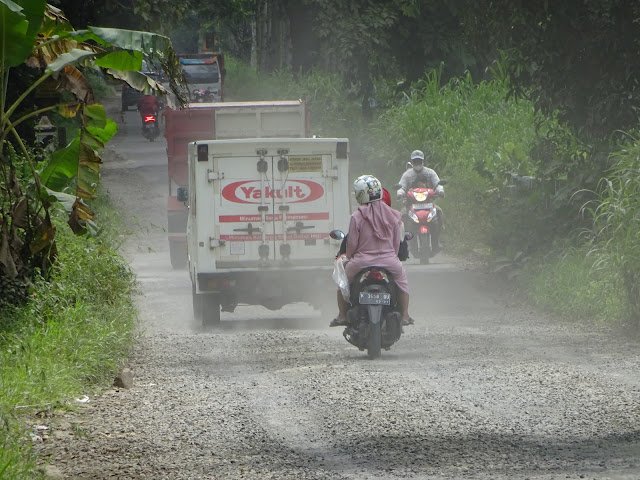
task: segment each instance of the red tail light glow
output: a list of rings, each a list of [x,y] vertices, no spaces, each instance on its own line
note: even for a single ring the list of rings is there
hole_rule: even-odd
[[[368,274],[368,278],[374,280],[378,280],[382,281],[384,279],[383,275],[380,271],[376,270],[370,270]]]
[[[144,121],[145,123],[150,122],[155,122],[155,116],[151,115],[146,115],[144,119]]]

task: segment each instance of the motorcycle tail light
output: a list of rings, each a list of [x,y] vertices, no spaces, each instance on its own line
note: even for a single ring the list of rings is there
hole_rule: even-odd
[[[363,273],[360,279],[360,283],[364,283],[366,281],[375,281],[379,282],[382,281],[388,283],[388,277],[385,272],[376,269],[372,269]]]
[[[147,122],[155,122],[155,116],[151,115],[146,115],[148,116],[145,116],[144,120],[145,124]]]
[[[382,280],[383,278],[383,276],[381,272],[374,270],[373,270],[369,272],[368,278],[374,280]]]
[[[382,272],[378,270],[370,270],[367,276],[368,279],[373,280],[382,281],[386,281],[386,275]]]

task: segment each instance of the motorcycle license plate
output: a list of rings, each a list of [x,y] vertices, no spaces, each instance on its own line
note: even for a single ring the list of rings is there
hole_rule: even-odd
[[[429,209],[433,208],[433,203],[417,203],[419,204],[414,204],[413,207],[415,210],[422,209]]]
[[[360,292],[359,297],[359,303],[362,305],[390,305],[390,293],[380,293]]]

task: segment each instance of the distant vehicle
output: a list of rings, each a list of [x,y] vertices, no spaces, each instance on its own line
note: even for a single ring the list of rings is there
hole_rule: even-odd
[[[138,101],[146,94],[132,87],[125,83],[122,84],[121,104],[121,108],[123,112],[128,111],[131,106],[137,107]],[[157,71],[151,68],[146,61],[143,60],[142,65],[141,72],[159,81],[161,80],[162,74],[159,75]]]
[[[138,102],[145,94],[133,88],[127,84],[123,84],[122,89],[121,101],[122,103],[122,111],[128,111],[130,106],[136,106]]]
[[[428,264],[431,257],[435,256],[439,250],[438,243],[438,239],[442,231],[442,222],[435,204],[436,199],[441,195],[435,189],[427,188],[421,186],[409,189],[406,193],[403,202],[407,207],[407,211],[404,219],[406,231],[411,232],[416,241],[410,243],[410,249],[415,257],[419,258],[421,264]],[[444,185],[448,182],[441,179],[437,185]],[[401,184],[397,184],[393,187],[397,189],[402,188]]]
[[[222,102],[224,97],[224,91],[223,93],[225,72],[224,65],[224,56],[219,53],[200,53],[198,54],[178,54],[179,60],[192,97],[192,101],[197,102],[202,96],[200,92],[206,92],[210,96],[206,101]]]

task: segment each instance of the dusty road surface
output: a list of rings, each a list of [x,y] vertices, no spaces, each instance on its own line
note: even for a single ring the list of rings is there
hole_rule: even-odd
[[[640,348],[636,338],[624,338],[597,327],[563,323],[537,313],[501,295],[481,270],[468,269],[441,256],[432,266],[409,265],[413,315],[417,322],[390,351],[374,362],[344,340],[339,329],[328,329],[329,320],[303,303],[272,312],[260,307],[239,307],[234,314],[222,313],[223,325],[217,332],[202,331],[192,319],[188,273],[170,269],[165,236],[166,167],[164,138],[151,144],[140,137],[137,113],[126,113],[104,166],[104,181],[134,232],[124,250],[138,276],[142,292],[139,301],[143,332],[128,365],[134,376],[134,386],[94,396],[78,412],[54,420],[51,437],[43,445],[43,455],[69,479],[579,479],[640,479]]]

